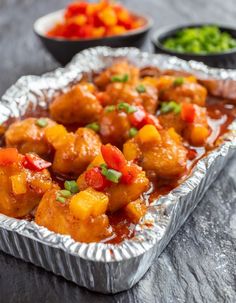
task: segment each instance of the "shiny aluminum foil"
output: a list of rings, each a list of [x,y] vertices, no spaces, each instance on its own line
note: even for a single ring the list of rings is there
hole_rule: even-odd
[[[135,237],[116,245],[101,243],[92,243],[88,244],[76,242],[69,236],[56,234],[31,222],[10,218],[4,215],[0,215],[0,249],[9,254],[35,264],[91,290],[106,293],[114,293],[129,289],[140,280],[151,265],[155,257],[159,255],[196,206],[227,161],[236,150],[236,124],[232,123],[230,132],[220,146],[197,163],[189,177],[179,187],[152,203],[149,208],[147,214],[136,227]],[[104,46],[86,50],[76,56],[69,65],[41,76],[26,76],[21,78],[5,93],[0,103],[0,123],[4,122],[11,116],[18,117],[23,116],[29,105],[35,110],[38,106],[46,107],[55,95],[67,90],[70,85],[81,79],[83,72],[98,71],[110,64],[116,57],[125,57],[140,67],[153,65],[161,69],[170,69],[183,70],[195,74],[202,79],[216,79],[217,87],[211,86],[213,94],[236,99],[236,72],[222,69],[211,69],[201,63],[184,61],[173,57],[143,53],[134,48],[111,49]]]

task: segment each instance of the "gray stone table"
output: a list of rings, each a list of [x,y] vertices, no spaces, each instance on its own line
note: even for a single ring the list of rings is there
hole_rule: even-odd
[[[193,303],[236,303],[236,297],[236,175],[236,157],[228,163],[228,164],[208,191],[196,209],[159,258],[154,263],[143,279],[131,290],[112,296],[107,296],[90,292],[34,266],[4,254],[0,252],[0,303],[15,303],[42,302],[46,303],[73,302],[98,302],[136,302],[147,303],[151,302],[172,303],[182,302]],[[69,1],[63,0],[0,0],[0,95],[23,74],[40,74],[53,69],[58,65],[42,47],[32,32],[33,21],[38,17],[62,7]],[[155,28],[172,24],[179,24],[187,22],[210,21],[231,25],[235,25],[236,11],[235,0],[130,0],[125,2],[128,6],[149,14],[155,19]],[[144,48],[151,50],[150,42]]]

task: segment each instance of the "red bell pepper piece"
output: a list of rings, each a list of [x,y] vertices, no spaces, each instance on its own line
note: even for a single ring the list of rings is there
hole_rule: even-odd
[[[139,175],[140,169],[135,165],[128,165],[130,166],[126,166],[122,171],[122,175],[121,182],[125,184],[132,184],[137,177],[138,173]]]
[[[16,162],[17,162],[18,158],[18,152],[16,148],[0,148],[0,164],[1,166],[5,166],[10,165]]]
[[[50,167],[52,164],[49,162],[44,160],[37,155],[35,155],[37,154],[27,153],[23,161],[23,165],[24,167],[34,171],[41,171],[46,168]]]
[[[158,130],[162,129],[161,125],[159,123],[158,118],[151,114],[149,114],[143,109],[139,107],[135,112],[129,115],[129,120],[132,125],[139,129],[143,127],[143,126],[147,124],[151,124],[155,126]]]
[[[111,103],[111,99],[109,95],[105,92],[99,92],[95,93],[95,95],[98,100],[103,106],[108,105]]]
[[[116,147],[109,144],[105,145],[102,145],[101,150],[102,156],[108,167],[118,171],[122,172],[122,169],[127,165],[127,161],[124,156],[122,152]]]
[[[79,28],[78,32],[78,36],[81,38],[88,38],[92,37],[92,34],[93,26],[88,24],[86,25],[85,25]]]
[[[187,155],[188,159],[191,160],[195,159],[197,155],[197,151],[193,149],[189,149]]]
[[[151,124],[155,126],[158,130],[161,130],[162,128],[162,126],[161,126],[157,117],[151,114],[147,114],[145,121],[145,125],[147,124]]]
[[[195,108],[193,104],[185,103],[183,103],[181,109],[181,116],[182,120],[183,120],[188,123],[193,123],[195,118],[195,112],[196,112]]]
[[[137,110],[131,114],[129,116],[130,123],[134,126],[139,129],[140,128],[145,125],[146,113],[142,108],[137,108]]]
[[[69,18],[73,17],[80,14],[85,14],[86,12],[86,11],[88,4],[87,2],[77,2],[69,4],[67,8],[65,13],[65,17],[66,19]]]
[[[89,187],[91,187],[96,190],[100,191],[104,191],[103,190],[111,185],[111,183],[110,181],[106,179],[104,175],[103,176],[99,167],[94,167],[85,172],[85,181]]]

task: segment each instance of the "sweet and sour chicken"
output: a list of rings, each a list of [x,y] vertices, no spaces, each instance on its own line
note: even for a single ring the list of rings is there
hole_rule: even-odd
[[[83,125],[91,122],[98,117],[102,109],[102,107],[100,103],[96,97],[93,93],[94,87],[91,85],[82,84],[78,84],[71,88],[67,93],[59,95],[50,105],[50,114],[53,119],[59,123],[67,124],[71,124],[76,123],[79,125]]]
[[[34,152],[41,156],[45,156],[51,153],[51,147],[47,140],[46,141],[45,132],[47,128],[56,125],[56,123],[50,119],[44,118],[38,119],[34,118],[28,118],[24,120],[12,123],[8,129],[5,134],[6,146],[9,147],[13,147],[17,148],[20,153],[24,154],[28,152]]]
[[[215,144],[220,135],[225,132],[232,119],[232,111],[222,103],[208,103],[208,94],[206,89],[194,76],[171,74],[160,71],[154,73],[150,67],[143,70],[124,60],[119,60],[98,74],[86,75],[81,81],[53,99],[48,108],[48,117],[35,118],[36,114],[32,112],[32,116],[9,124],[4,136],[6,146],[0,149],[0,213],[18,218],[33,218],[37,224],[57,233],[70,236],[77,241],[86,242],[105,242],[116,243],[133,236],[135,226],[146,213],[151,201],[181,183],[188,174],[196,160]]]
[[[17,149],[13,148],[7,148],[5,149],[0,149],[0,193],[1,197],[0,204],[0,212],[6,215],[18,218],[28,215],[39,203],[45,193],[53,187],[51,176],[47,169],[51,164],[38,157],[38,156],[32,153],[28,153],[24,156],[18,153]]]
[[[67,175],[72,177],[77,176],[83,172],[89,164],[100,151],[101,142],[99,137],[92,129],[86,128],[79,128],[73,133],[66,130],[64,126],[60,125],[56,125],[51,127],[46,130],[46,138],[55,150],[52,169],[53,168],[54,172],[63,175]]]

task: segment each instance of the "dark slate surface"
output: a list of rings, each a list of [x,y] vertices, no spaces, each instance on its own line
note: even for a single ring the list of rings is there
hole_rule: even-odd
[[[62,302],[138,302],[145,303],[154,302],[163,303],[190,302],[199,303],[205,302],[220,303],[236,303],[236,297],[236,179],[235,175],[236,167],[236,158],[230,162],[208,191],[202,201],[159,258],[154,263],[143,279],[132,290],[113,296],[106,296],[92,293],[36,267],[0,253],[0,303],[41,302],[47,303]],[[58,65],[45,51],[34,36],[32,30],[33,22],[37,17],[61,7],[69,1],[61,0],[0,0],[0,95],[23,74],[40,74],[53,69]],[[230,25],[235,24],[236,9],[235,0],[193,0],[134,0],[126,2],[129,6],[147,13],[154,17],[156,27],[187,22],[214,21]],[[150,51],[150,43],[144,47]]]

